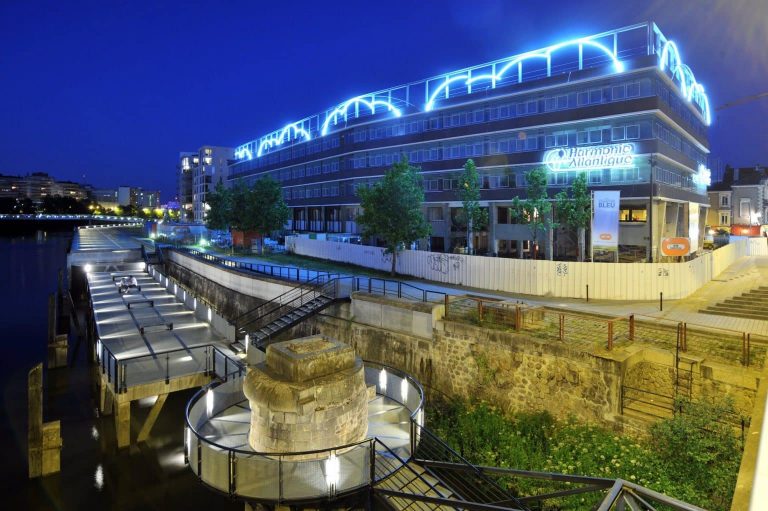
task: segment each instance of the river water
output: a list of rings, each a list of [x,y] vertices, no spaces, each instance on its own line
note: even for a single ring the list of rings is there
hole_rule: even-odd
[[[32,480],[27,479],[27,371],[37,363],[46,360],[47,296],[56,291],[58,270],[66,267],[66,250],[71,234],[39,231],[11,236],[0,234],[0,440],[0,509],[58,509],[63,510],[138,509],[242,509],[242,505],[205,488],[183,462],[183,428],[184,406],[194,391],[180,392],[170,395],[147,443],[121,450],[115,447],[112,417],[99,417],[91,380],[91,370],[85,355],[85,341],[76,351],[77,333],[70,334],[70,357],[74,359],[69,368],[53,369],[45,372],[44,421],[60,420],[63,440],[62,473]],[[132,415],[132,435],[134,439],[152,402],[134,403]]]

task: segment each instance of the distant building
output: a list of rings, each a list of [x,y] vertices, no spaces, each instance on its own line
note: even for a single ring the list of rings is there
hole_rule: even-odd
[[[25,197],[30,199],[34,202],[39,203],[46,197],[60,196],[65,197],[71,197],[78,200],[84,200],[88,198],[88,193],[84,185],[68,181],[57,181],[46,173],[36,172],[23,176],[10,176],[0,175],[0,197],[24,198]]]
[[[115,209],[118,205],[117,192],[117,188],[109,188],[105,189],[94,189],[91,193],[91,199],[100,205],[105,209]]]
[[[752,168],[736,168],[726,167],[722,181],[712,185],[708,191],[710,207],[707,219],[707,224],[711,229],[726,230],[734,234],[760,234],[759,226],[765,223],[768,216],[768,168],[757,166]]]
[[[178,168],[179,200],[182,208],[182,219],[201,223],[205,222],[207,204],[206,199],[208,193],[213,191],[218,183],[226,185],[228,176],[228,165],[234,158],[234,148],[211,146],[203,146],[196,152],[184,152],[180,153]]]
[[[199,154],[194,152],[180,152],[177,167],[178,198],[181,220],[191,220],[193,216],[193,168],[198,166],[200,161]]]
[[[160,195],[160,191],[154,191],[144,190],[141,188],[139,188],[137,198],[137,208],[146,208],[155,209],[161,207]]]

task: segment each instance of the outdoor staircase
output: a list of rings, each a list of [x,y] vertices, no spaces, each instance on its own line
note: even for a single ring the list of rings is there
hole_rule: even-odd
[[[762,286],[751,290],[739,296],[735,296],[700,310],[701,313],[741,318],[749,319],[768,320],[768,287]]]
[[[245,343],[246,335],[251,345],[263,351],[271,339],[324,309],[343,298],[338,296],[337,289],[339,279],[323,275],[309,281],[241,315],[236,321],[236,328],[237,340],[229,346],[237,353],[245,352]]]

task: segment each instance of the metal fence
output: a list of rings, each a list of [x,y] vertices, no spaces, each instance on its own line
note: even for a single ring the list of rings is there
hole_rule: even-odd
[[[519,302],[500,301],[474,297],[451,297],[446,300],[445,319],[473,324],[487,328],[528,333],[535,337],[587,348],[599,348],[609,350],[634,343],[646,344],[682,354],[689,353],[722,362],[758,368],[763,368],[768,350],[768,336],[634,314],[626,316],[611,317],[583,312],[567,311],[553,308],[532,306]]]

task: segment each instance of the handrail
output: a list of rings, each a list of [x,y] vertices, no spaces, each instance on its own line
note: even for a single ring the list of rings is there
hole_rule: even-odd
[[[228,446],[206,436],[199,431],[207,422],[222,412],[245,401],[242,394],[243,377],[224,381],[215,381],[200,389],[187,403],[185,411],[184,452],[185,461],[203,483],[232,496],[277,502],[299,502],[321,498],[334,498],[367,487],[399,470],[412,455],[412,450],[397,455],[375,436],[331,448],[297,452],[259,452],[241,447]],[[329,461],[334,457],[338,459],[345,474],[342,484],[328,482],[327,488],[323,485],[307,492],[303,490],[293,491],[290,485],[283,485],[290,477],[302,477],[302,473],[313,476],[320,471],[327,471]],[[424,401],[423,390],[409,375],[393,368],[388,368],[393,375],[407,377],[410,406],[404,405],[409,411],[416,413],[422,410]],[[255,489],[246,483],[240,491],[239,482],[241,474],[250,474],[250,478],[268,474],[276,478],[276,484],[262,484]],[[378,367],[387,367],[374,363],[366,363],[366,369],[372,369],[373,373],[366,371],[365,377],[367,385],[373,385],[378,378]],[[204,463],[218,463],[214,458],[225,464],[225,471],[209,471],[204,468]],[[389,463],[390,455],[395,455],[400,462],[395,466]],[[378,394],[389,397],[387,389],[377,386]],[[390,382],[390,387],[402,387],[396,382]],[[407,428],[408,434],[413,436],[414,428]],[[414,406],[415,392],[419,393],[417,402]]]
[[[305,285],[318,277],[337,278],[341,279],[352,278],[356,280],[355,290],[360,291],[368,289],[369,293],[380,290],[374,284],[378,282],[382,283],[381,291],[385,297],[389,292],[386,284],[393,284],[397,285],[397,290],[392,293],[402,297],[406,294],[401,291],[405,288],[415,291],[409,297],[427,302],[430,294],[440,297],[445,297],[448,293],[421,288],[406,282],[388,279],[355,275],[347,275],[321,270],[288,266],[271,265],[260,263],[249,263],[226,258],[206,253],[186,247],[178,247],[171,245],[163,245],[169,249],[186,253],[196,258],[221,265],[227,268],[256,273],[290,281],[302,281],[302,275],[306,275]],[[291,274],[296,274],[295,280]],[[315,277],[309,278],[313,273]]]
[[[261,452],[221,445],[204,436],[200,436],[190,422],[190,416],[191,408],[205,395],[208,390],[212,390],[226,381],[214,381],[198,390],[187,403],[185,410],[185,424],[190,430],[204,442],[224,450],[247,455],[259,455],[267,457],[286,456],[301,456],[317,454],[334,451],[338,451],[357,446],[369,442],[375,438],[370,438],[331,448],[305,451],[285,452]],[[424,392],[419,382],[408,374],[393,367],[378,363],[364,360],[363,363],[364,367],[383,368],[400,377],[406,379],[410,384],[414,385],[420,396],[420,398],[417,408],[411,412],[411,418],[415,417],[418,412],[424,408]]]

